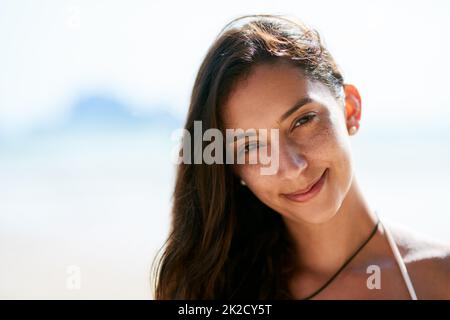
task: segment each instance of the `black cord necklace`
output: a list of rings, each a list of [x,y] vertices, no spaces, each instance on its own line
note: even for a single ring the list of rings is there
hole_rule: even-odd
[[[321,287],[313,293],[308,296],[300,300],[308,300],[314,297],[324,290],[345,268],[357,255],[368,243],[373,237],[376,233],[378,229],[379,223],[380,225],[380,220],[378,220],[374,228],[369,236],[360,246],[344,263],[332,277]]]

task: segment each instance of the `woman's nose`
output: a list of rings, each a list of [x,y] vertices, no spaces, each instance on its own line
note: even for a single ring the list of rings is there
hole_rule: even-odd
[[[303,171],[307,168],[308,164],[304,156],[299,151],[297,147],[291,145],[287,145],[281,146],[280,144],[279,153],[279,169],[278,173],[282,178],[287,179],[295,179],[302,174]]]

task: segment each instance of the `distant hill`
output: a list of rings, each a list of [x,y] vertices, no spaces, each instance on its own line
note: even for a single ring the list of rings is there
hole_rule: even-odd
[[[89,127],[93,126],[97,128],[109,127],[113,126],[115,127],[128,128],[138,126],[162,126],[175,129],[182,126],[184,114],[177,117],[168,111],[164,111],[164,106],[159,107],[155,106],[152,111],[144,112],[134,112],[125,104],[107,95],[90,95],[79,98],[75,103],[67,119],[65,124],[70,127]]]

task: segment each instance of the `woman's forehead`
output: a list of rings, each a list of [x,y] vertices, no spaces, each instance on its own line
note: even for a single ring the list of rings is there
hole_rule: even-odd
[[[305,76],[300,68],[287,64],[265,64],[256,66],[246,78],[238,81],[231,92],[226,102],[223,107],[223,121],[226,127],[232,128],[236,127],[243,128],[254,127],[259,124],[262,127],[269,127],[276,123],[287,110],[303,99],[308,98],[319,101],[325,99],[329,90],[323,85],[315,81],[311,81]]]

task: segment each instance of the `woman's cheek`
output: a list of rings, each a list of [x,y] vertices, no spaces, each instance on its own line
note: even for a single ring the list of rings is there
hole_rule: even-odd
[[[242,175],[241,176],[246,183],[247,187],[259,198],[262,200],[265,198],[270,197],[275,188],[276,179],[276,175],[262,175],[260,171],[261,165],[251,165],[245,164],[247,165],[243,165]]]

